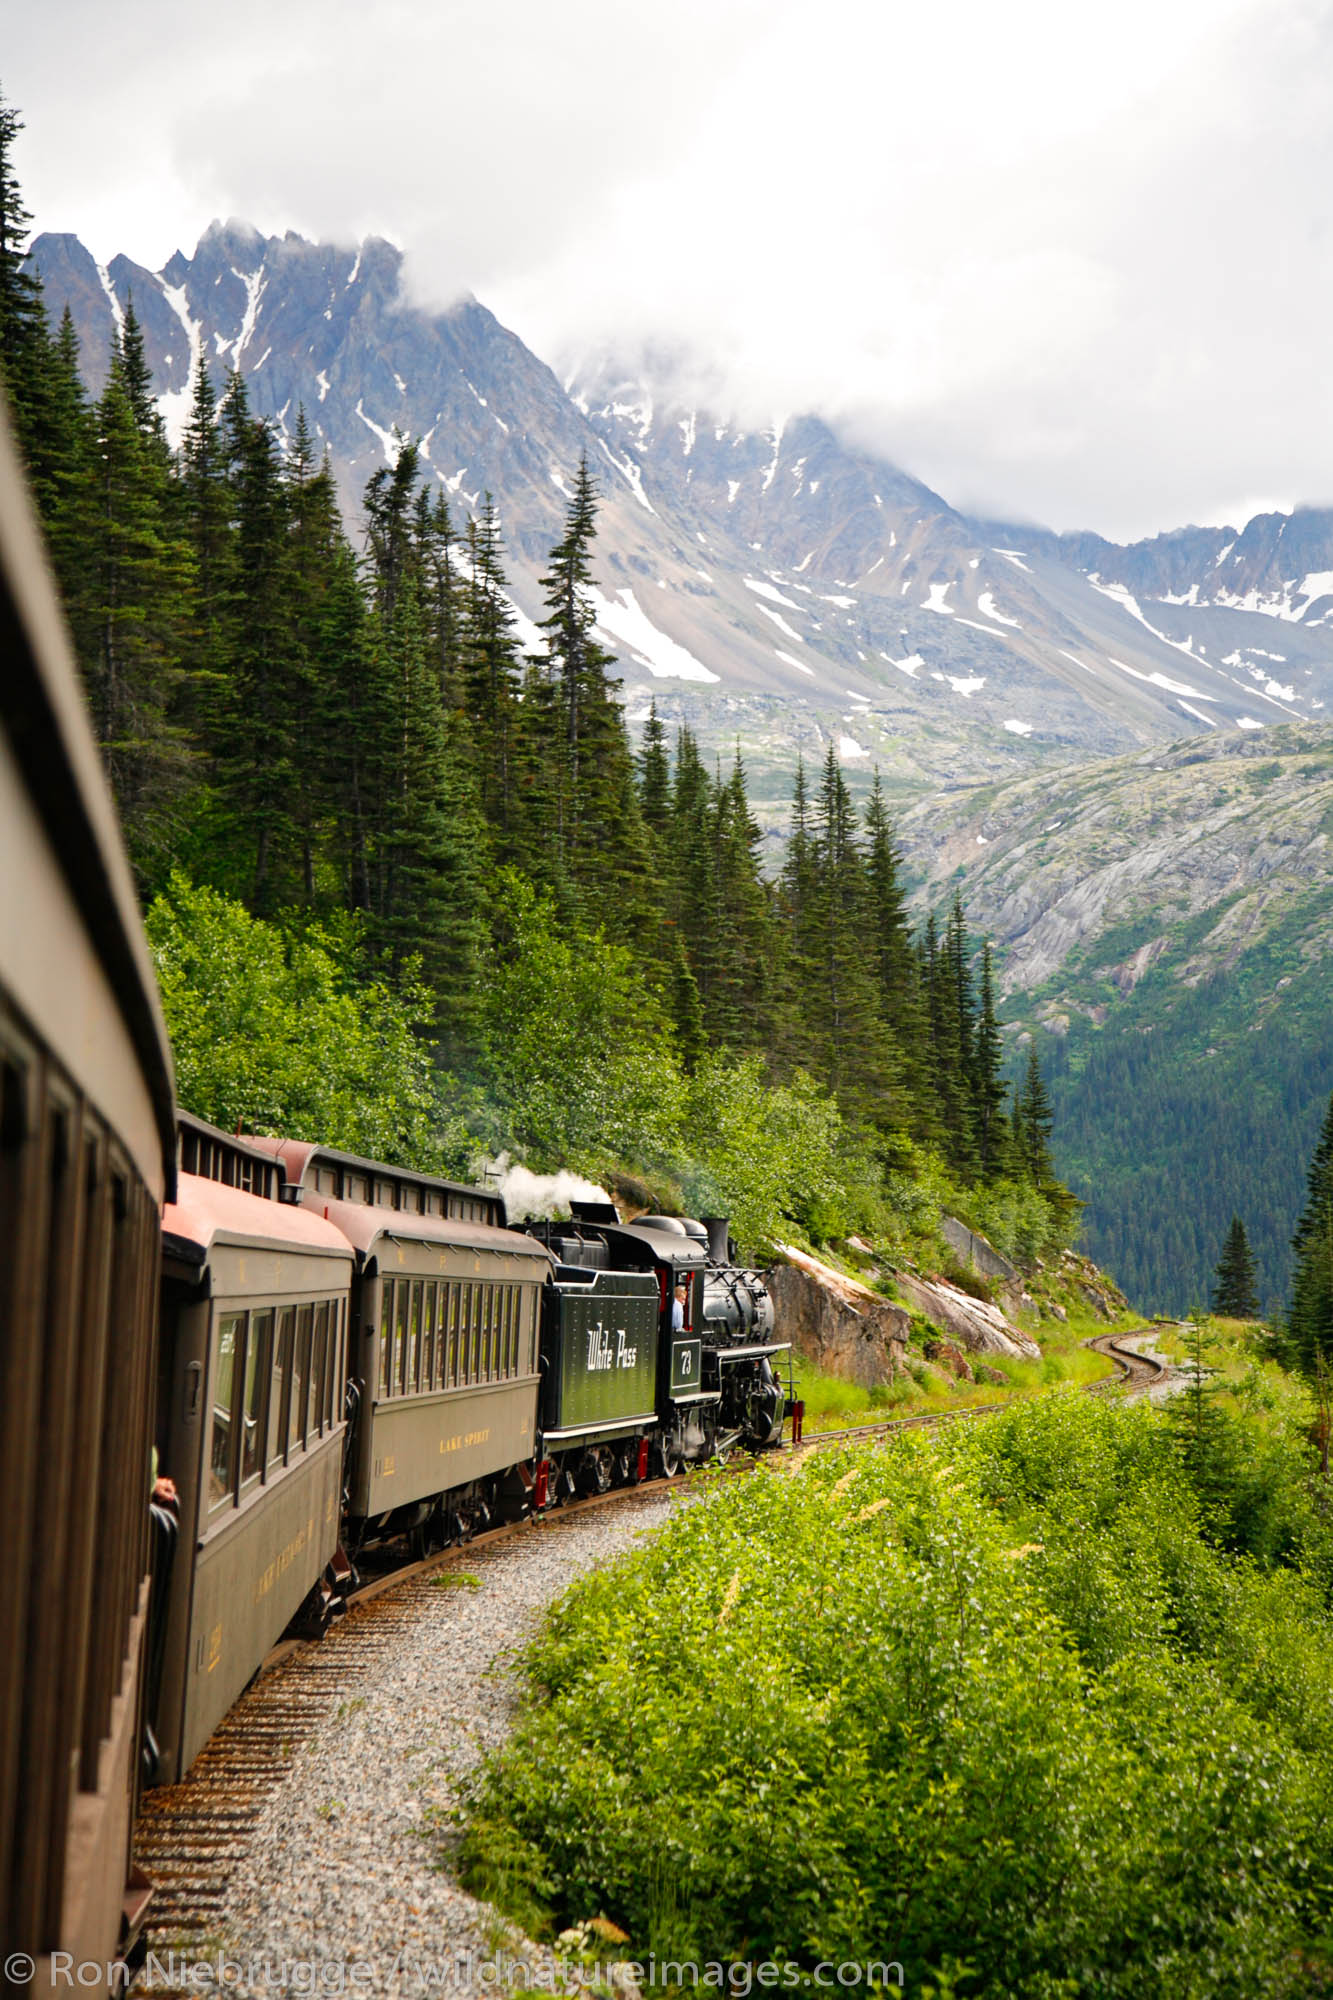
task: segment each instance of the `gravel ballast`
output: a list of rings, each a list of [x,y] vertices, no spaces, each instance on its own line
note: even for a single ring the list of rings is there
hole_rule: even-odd
[[[637,1546],[685,1497],[681,1489],[659,1490],[620,1504],[547,1520],[490,1547],[462,1551],[437,1577],[417,1577],[353,1616],[322,1645],[348,1649],[347,1698],[337,1700],[264,1810],[218,1926],[229,1963],[224,1982],[230,1990],[399,1993],[512,1991],[497,1956],[505,1936],[494,1915],[445,1873],[442,1831],[428,1819],[458,1803],[458,1779],[503,1740],[511,1724],[520,1686],[515,1655],[535,1631],[540,1615],[574,1578]]]

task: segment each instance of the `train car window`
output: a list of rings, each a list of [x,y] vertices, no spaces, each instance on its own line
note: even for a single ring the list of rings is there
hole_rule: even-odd
[[[491,1380],[495,1374],[497,1325],[496,1320],[497,1289],[492,1283],[482,1286],[482,1327],[481,1380]]]
[[[395,1338],[396,1343],[394,1388],[396,1393],[407,1393],[411,1386],[410,1333],[410,1299],[411,1287],[409,1281],[399,1280],[396,1285]]]
[[[394,1281],[385,1278],[381,1286],[381,1333],[379,1393],[382,1399],[392,1394],[393,1373]]]
[[[295,1315],[295,1307],[281,1308],[277,1316],[276,1336],[272,1343],[271,1372],[269,1396],[269,1468],[281,1463],[285,1455],[288,1403],[290,1394]]]
[[[439,1317],[440,1364],[440,1379],[442,1388],[452,1387],[456,1373],[456,1286],[443,1280],[440,1286]]]
[[[327,1369],[324,1405],[324,1427],[331,1429],[337,1420],[339,1389],[342,1374],[341,1363],[342,1333],[342,1302],[334,1299],[329,1306],[328,1367]]]
[[[336,1196],[338,1176],[337,1171],[331,1167],[318,1167],[315,1174],[315,1187],[320,1192]]]
[[[265,1394],[268,1384],[270,1347],[274,1313],[270,1310],[251,1314],[245,1354],[245,1385],[241,1450],[241,1490],[245,1488],[260,1476],[265,1463]]]
[[[418,1392],[422,1386],[421,1372],[422,1368],[422,1294],[423,1288],[421,1279],[411,1283],[410,1344],[409,1388],[414,1392]]]
[[[501,1361],[501,1374],[507,1379],[513,1375],[512,1354],[514,1306],[514,1285],[506,1283],[501,1289],[500,1303],[502,1322]]]
[[[220,1315],[218,1322],[218,1343],[213,1396],[213,1420],[210,1459],[209,1512],[227,1505],[233,1499],[235,1480],[235,1407],[238,1371],[237,1367],[245,1320],[245,1314]]]
[[[435,1318],[436,1282],[428,1279],[422,1285],[421,1321],[422,1358],[420,1387],[427,1392],[435,1388]]]
[[[306,1392],[309,1379],[312,1323],[312,1312],[309,1305],[298,1307],[294,1350],[288,1433],[289,1451],[303,1444],[306,1432]]]
[[[312,1344],[311,1389],[309,1431],[313,1435],[323,1432],[326,1419],[328,1372],[328,1334],[329,1308],[327,1303],[322,1302],[315,1307]]]
[[[368,1202],[369,1196],[367,1177],[357,1173],[350,1173],[345,1176],[346,1182],[345,1199],[364,1204]]]

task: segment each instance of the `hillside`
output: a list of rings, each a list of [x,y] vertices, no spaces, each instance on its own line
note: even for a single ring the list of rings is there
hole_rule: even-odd
[[[902,826],[909,861],[922,877],[920,900],[935,903],[957,882],[976,927],[994,938],[1010,1021],[1038,1034],[1056,1110],[1056,1164],[1087,1205],[1085,1246],[1140,1304],[1180,1311],[1205,1298],[1230,1214],[1244,1218],[1258,1260],[1262,1298],[1274,1304],[1286,1295],[1291,1234],[1320,1117],[1333,1085],[1333,1015],[1328,1004],[1328,957],[1333,948],[1333,727],[1292,724],[1258,737],[1219,735],[1037,781],[956,791],[913,809]]]
[[[41,235],[31,250],[53,315],[70,304],[89,382],[99,385],[116,322],[132,299],[169,430],[180,435],[195,361],[243,373],[254,405],[288,436],[302,406],[329,451],[348,520],[357,520],[366,479],[396,451],[395,432],[419,438],[430,475],[462,518],[490,491],[499,506],[515,601],[529,619],[539,612],[541,565],[559,530],[572,473],[586,451],[605,493],[598,561],[600,631],[619,656],[630,721],[641,722],[653,697],[667,723],[688,722],[709,754],[744,750],[758,819],[771,835],[783,828],[797,752],[817,764],[831,741],[855,790],[878,763],[889,791],[904,800],[934,786],[1019,776],[1220,730],[1261,728],[1320,713],[1333,692],[1333,515],[1271,516],[1245,530],[1192,530],[1126,551],[1104,541],[971,521],[904,470],[860,451],[814,414],[791,416],[759,431],[737,429],[724,414],[683,406],[612,362],[588,367],[566,385],[475,299],[427,313],[402,295],[402,253],[382,239],[348,247],[271,237],[237,222],[211,225],[190,257],[179,252],[157,273],[118,257],[102,268],[74,237]]]

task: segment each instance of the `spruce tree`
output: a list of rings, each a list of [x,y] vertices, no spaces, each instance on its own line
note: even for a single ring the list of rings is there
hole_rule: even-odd
[[[1214,1274],[1213,1311],[1222,1314],[1228,1319],[1257,1319],[1259,1315],[1259,1295],[1255,1287],[1254,1262],[1244,1224],[1238,1215],[1233,1215]]]
[[[94,416],[93,475],[82,498],[77,527],[83,558],[66,603],[76,650],[85,672],[95,728],[137,868],[146,879],[169,858],[179,831],[174,818],[190,774],[190,746],[181,716],[191,574],[190,552],[178,528],[179,510],[169,458],[163,455],[156,427],[139,425],[120,340],[116,338],[107,383]]]
[[[1331,1098],[1307,1176],[1307,1201],[1291,1243],[1296,1255],[1286,1341],[1292,1361],[1308,1377],[1326,1387],[1333,1368],[1333,1102]]]
[[[50,343],[39,278],[25,264],[31,217],[24,205],[13,157],[15,142],[24,125],[17,111],[0,96],[0,379],[10,403],[20,447],[36,487],[42,513],[47,423],[45,405],[45,374]]]
[[[1037,1186],[1043,1188],[1056,1185],[1049,1145],[1054,1123],[1050,1102],[1042,1074],[1035,1041],[1029,1039],[1023,1076],[1016,1089],[1014,1125],[1016,1145],[1027,1177]]]
[[[983,942],[979,1005],[973,1047],[974,1122],[977,1138],[980,1170],[984,1179],[996,1179],[1007,1172],[1011,1164],[1011,1131],[1004,1113],[1007,1091],[1002,1074],[1003,1046],[995,1010],[992,954],[989,940]]]
[[[542,585],[547,614],[539,623],[547,650],[539,668],[553,691],[553,702],[533,710],[533,718],[557,725],[536,752],[544,762],[554,806],[554,837],[559,864],[585,922],[599,922],[631,942],[648,915],[647,839],[640,813],[635,768],[611,671],[615,658],[597,639],[591,559],[599,494],[584,456],[579,466],[561,540],[553,547]]]

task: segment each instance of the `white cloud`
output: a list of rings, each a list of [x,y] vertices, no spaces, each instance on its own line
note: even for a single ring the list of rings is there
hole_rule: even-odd
[[[1333,32],[1323,1],[1128,0],[1110,16],[1055,0],[941,0],[929,9],[875,0],[830,0],[815,14],[795,0],[679,0],[671,10],[580,0],[554,10],[536,0],[400,0],[368,11],[345,0],[235,0],[225,21],[159,0],[66,1],[16,14],[7,31],[5,89],[29,121],[17,164],[39,227],[79,229],[102,257],[119,248],[155,265],[220,213],[347,239],[375,229],[405,245],[416,290],[438,303],[471,288],[549,359],[561,364],[600,344],[652,349],[741,418],[768,423],[775,409],[819,408],[962,504],[1122,533],[1237,513],[1249,494],[1320,500],[1333,488],[1333,392],[1322,351],[1333,298],[1327,203],[1333,136],[1327,103]]]

